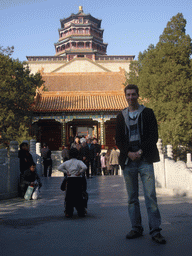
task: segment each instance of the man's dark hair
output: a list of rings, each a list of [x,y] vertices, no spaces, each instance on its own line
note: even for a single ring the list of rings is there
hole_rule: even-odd
[[[124,92],[126,95],[126,90],[131,89],[137,90],[136,91],[136,92],[139,96],[139,89],[137,85],[133,84],[129,84],[124,88]]]
[[[43,143],[43,147],[47,147],[47,143]]]
[[[72,158],[77,158],[79,153],[79,151],[75,148],[71,148],[69,152],[69,157]]]
[[[23,142],[20,144],[20,148],[21,150],[24,145],[28,146],[29,145],[25,142]]]
[[[36,163],[35,162],[31,162],[30,164],[29,162],[29,167],[34,166],[36,167]]]

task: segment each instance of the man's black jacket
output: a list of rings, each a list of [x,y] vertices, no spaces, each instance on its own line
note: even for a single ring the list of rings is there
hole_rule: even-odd
[[[144,108],[144,109],[140,115],[138,121],[139,128],[141,139],[141,143],[140,147],[143,151],[143,156],[146,160],[146,161],[150,163],[157,162],[159,161],[159,153],[156,145],[158,138],[158,130],[157,123],[153,110],[149,108]],[[119,161],[122,169],[124,169],[125,163],[128,153],[131,149],[129,143],[129,132],[124,119],[122,112],[120,113],[119,113],[117,117],[116,132],[116,144],[120,151],[120,156]]]

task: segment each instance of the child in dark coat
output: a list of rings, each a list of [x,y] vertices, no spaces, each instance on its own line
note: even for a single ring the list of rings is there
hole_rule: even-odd
[[[39,189],[42,185],[40,178],[36,171],[36,165],[35,163],[31,163],[29,169],[28,169],[21,175],[20,188],[21,192],[21,196],[24,197],[28,187],[29,186],[35,187],[34,188],[32,196],[32,199],[38,199],[34,197],[33,196],[34,192]]]

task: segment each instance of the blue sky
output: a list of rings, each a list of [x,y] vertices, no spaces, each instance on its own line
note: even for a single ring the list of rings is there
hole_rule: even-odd
[[[14,53],[12,57],[21,61],[26,60],[26,56],[32,56],[55,55],[55,51],[54,44],[59,40],[58,28],[60,28],[60,19],[67,18],[73,13],[78,13],[79,6],[83,6],[84,13],[89,13],[94,17],[102,20],[101,27],[104,31],[103,41],[108,44],[107,55],[135,55],[136,60],[140,51],[142,52],[147,49],[150,44],[157,44],[160,36],[170,19],[178,13],[183,13],[184,17],[187,21],[186,32],[192,39],[192,0],[136,0],[132,1],[128,0],[77,0],[11,0],[0,0],[0,45],[4,47],[11,46],[15,47]]]

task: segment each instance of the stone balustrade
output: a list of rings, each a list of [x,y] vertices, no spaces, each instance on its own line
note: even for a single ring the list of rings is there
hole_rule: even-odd
[[[9,151],[5,149],[0,149],[0,199],[3,199],[15,197],[18,195],[18,187],[20,171],[19,168],[18,148],[18,142],[14,141],[11,141]]]
[[[154,163],[154,168],[155,172],[156,184],[157,189],[161,189],[170,193],[170,192],[175,195],[183,195],[192,196],[192,168],[191,153],[187,153],[187,163],[186,163],[182,161],[174,161],[173,158],[173,150],[171,145],[167,145],[166,150],[166,154],[163,153],[162,146],[162,142],[159,138],[157,145],[160,155],[160,162],[156,163]]]
[[[173,151],[171,145],[167,145],[166,150],[163,149],[162,142],[159,138],[157,145],[160,155],[160,162],[154,164],[155,177],[156,181],[156,186],[157,190],[166,191],[173,194],[179,195],[183,195],[192,196],[192,164],[191,153],[187,153],[187,162],[177,161],[173,161]],[[19,169],[18,147],[18,143],[15,141],[11,141],[9,151],[6,149],[0,149],[0,199],[4,199],[13,197],[17,197],[18,193],[18,186],[20,173]],[[30,152],[36,165],[37,171],[40,177],[42,176],[41,144],[36,142],[35,140],[30,140]],[[57,176],[57,167],[62,163],[61,151],[52,151],[53,169],[53,176]],[[120,175],[122,174],[120,171]]]

